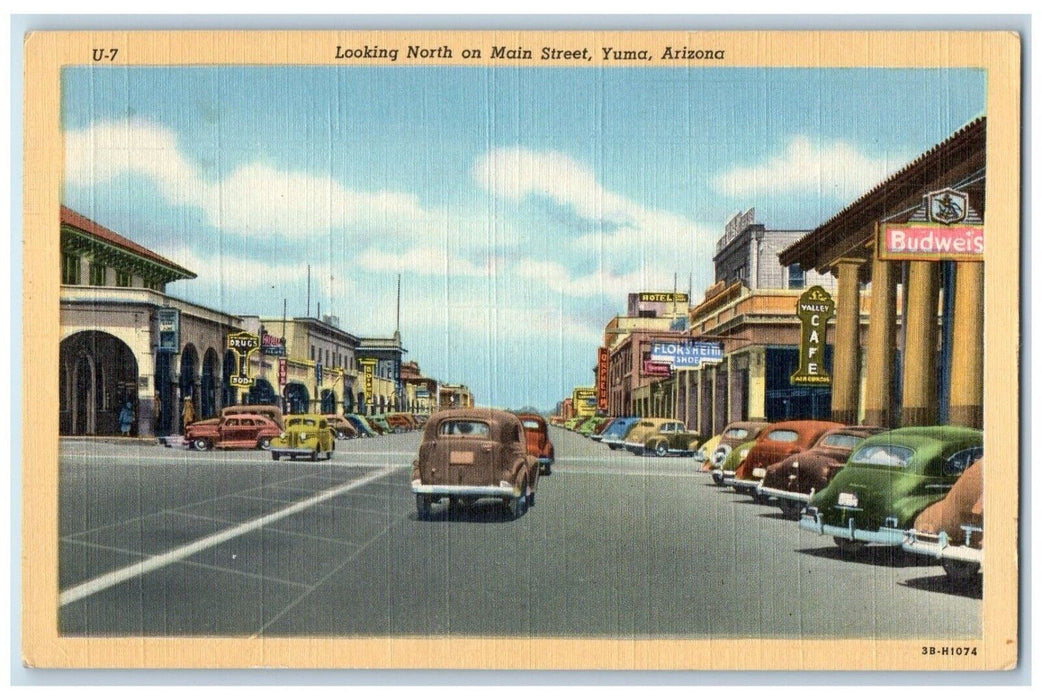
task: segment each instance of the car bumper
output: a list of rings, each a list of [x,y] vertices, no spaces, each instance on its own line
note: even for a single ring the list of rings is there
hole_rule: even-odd
[[[300,448],[278,447],[270,446],[272,447],[266,448],[273,454],[281,456],[310,456],[319,452],[318,448],[313,449],[307,448]]]
[[[554,463],[554,459],[547,457],[538,457],[537,460],[537,464],[541,467],[550,467]]]
[[[458,496],[480,498],[516,498],[521,496],[521,490],[512,485],[486,486],[424,484],[414,481],[411,488],[414,493],[439,497],[450,496]]]
[[[814,508],[808,508],[803,514],[799,522],[800,529],[822,535],[869,543],[881,544],[891,546],[901,546],[905,538],[905,531],[895,527],[884,526],[876,530],[868,530],[858,529],[853,518],[848,519],[848,526],[834,526],[822,522],[820,513]]]
[[[729,480],[733,480],[734,478],[735,472],[731,471],[724,471],[718,468],[711,470],[710,474],[717,483],[722,484]]]
[[[630,452],[634,454],[644,454],[645,450],[645,447],[643,443],[638,443],[624,442],[622,444],[625,449]]]
[[[761,484],[757,489],[757,494],[763,497],[774,498],[789,501],[803,503],[808,503],[811,496],[807,494],[766,487]]]
[[[938,559],[948,559],[971,563],[981,564],[983,551],[951,539],[945,531],[939,534],[923,533],[914,530],[910,530],[905,533],[905,538],[901,545],[904,550],[919,555],[929,556]]]
[[[724,486],[730,486],[738,490],[742,489],[755,491],[760,486],[761,482],[759,479],[751,480],[738,479],[732,476],[731,478],[724,477]]]

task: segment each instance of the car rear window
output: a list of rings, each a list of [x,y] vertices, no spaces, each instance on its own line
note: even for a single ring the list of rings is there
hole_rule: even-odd
[[[824,437],[820,443],[822,446],[833,447],[848,449],[853,449],[863,438],[854,435],[844,434],[831,434]]]
[[[785,443],[792,442],[796,442],[798,438],[798,434],[796,431],[784,429],[780,429],[772,431],[767,435],[767,439],[772,441]]]
[[[852,461],[861,464],[896,467],[904,468],[914,453],[912,449],[897,445],[870,445],[860,448],[852,458]]]
[[[523,423],[524,428],[534,430],[539,430],[541,427],[539,423],[535,421],[529,420],[525,420]]]
[[[745,428],[732,428],[725,431],[723,435],[724,437],[734,439],[744,439],[748,437],[751,431]]]
[[[442,423],[439,427],[439,434],[467,437],[487,437],[490,433],[489,424],[480,421],[458,420],[450,420]]]
[[[945,463],[943,469],[944,474],[949,475],[958,475],[975,462],[983,457],[983,447],[973,447],[956,453],[949,458]]]

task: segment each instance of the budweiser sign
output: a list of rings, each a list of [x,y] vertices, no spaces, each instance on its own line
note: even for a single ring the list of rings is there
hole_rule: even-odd
[[[906,225],[887,225],[884,230],[879,251],[881,259],[906,260],[982,260],[984,249],[984,227],[962,225],[950,226],[923,224],[908,224]]]

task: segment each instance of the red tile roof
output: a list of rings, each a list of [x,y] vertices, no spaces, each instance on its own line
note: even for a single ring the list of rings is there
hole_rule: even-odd
[[[63,205],[61,205],[61,225],[68,225],[122,249],[180,273],[186,278],[193,279],[197,277],[195,273],[118,234]]]

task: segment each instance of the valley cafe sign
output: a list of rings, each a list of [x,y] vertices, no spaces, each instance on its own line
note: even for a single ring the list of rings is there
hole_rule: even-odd
[[[826,386],[831,383],[831,379],[824,365],[824,354],[826,343],[826,329],[829,319],[835,315],[835,304],[830,294],[820,286],[813,286],[800,296],[797,303],[796,314],[801,322],[801,340],[799,350],[799,366],[796,372],[790,376],[790,385]]]
[[[983,261],[984,245],[983,220],[971,206],[967,193],[949,188],[925,195],[921,206],[910,216],[910,220],[903,224],[885,224],[878,227],[877,249],[879,258],[885,260],[919,260],[923,261],[940,260]]]

